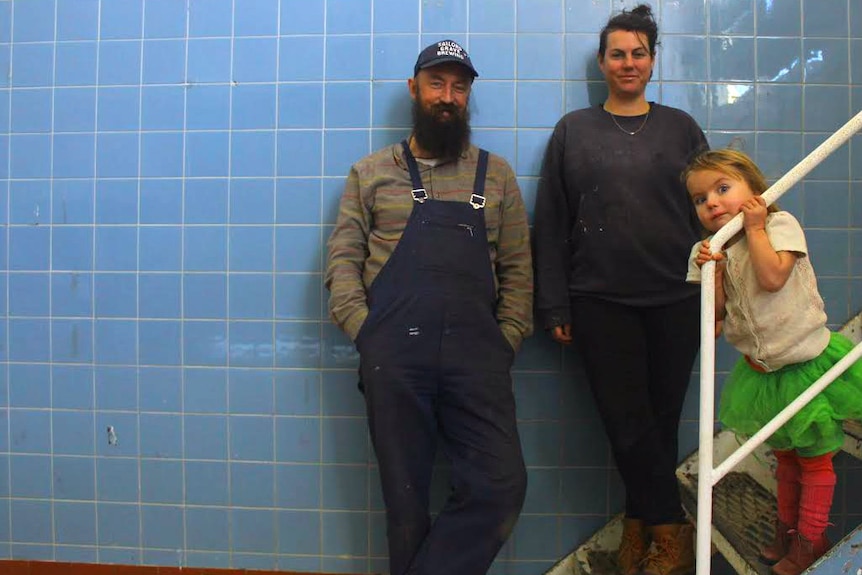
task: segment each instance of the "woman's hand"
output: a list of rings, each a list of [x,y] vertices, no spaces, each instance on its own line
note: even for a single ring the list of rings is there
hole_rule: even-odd
[[[551,335],[554,340],[560,344],[567,345],[571,344],[572,340],[571,331],[571,324],[563,324],[565,325],[555,326],[551,331]]]

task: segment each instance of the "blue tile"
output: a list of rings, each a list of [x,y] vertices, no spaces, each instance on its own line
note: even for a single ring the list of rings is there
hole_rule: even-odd
[[[803,56],[805,60],[804,76],[807,83],[831,84],[847,84],[849,80],[849,70],[848,55],[849,51],[848,40],[805,38],[803,42]]]
[[[411,113],[412,101],[403,80],[398,82],[375,82],[372,86],[372,126],[382,128],[407,128],[404,137],[408,137],[412,123]],[[376,143],[371,144],[375,149],[399,141],[397,132],[385,130],[385,134],[386,140],[380,147]],[[374,138],[374,131],[371,138]]]
[[[849,16],[848,9],[848,3],[840,0],[823,0],[816,2],[805,0],[803,4],[803,12],[802,16],[803,28],[802,34],[806,37],[846,37]]]
[[[141,224],[178,224],[182,222],[183,191],[183,181],[179,179],[161,179],[157,180],[141,180],[139,192],[140,207],[139,212],[139,220]]]
[[[726,35],[731,34],[751,35],[754,31],[754,0],[725,0],[720,3],[710,3],[710,31],[714,34]]]
[[[538,176],[541,168],[541,163],[547,143],[551,133],[550,129],[537,129],[535,130],[526,130],[518,133],[517,146],[517,162],[514,166],[517,176]]]
[[[373,44],[373,74],[375,80],[397,80],[404,93],[405,84],[404,80],[412,76],[413,62],[400,56],[403,54],[412,54],[417,51],[417,36],[400,34],[396,35],[375,34]],[[404,3],[398,5],[411,6]],[[475,55],[472,59],[475,63]]]
[[[96,224],[137,224],[138,189],[136,180],[110,180],[108,181],[98,181],[95,194],[96,206]]]
[[[51,146],[50,137],[46,135],[12,135],[9,140],[10,169],[8,174],[14,178],[44,178],[50,176],[50,152]]]
[[[388,33],[419,33],[419,5],[415,3],[405,2],[398,0],[375,0],[373,14],[373,30],[376,37]],[[344,19],[340,19],[343,26],[345,23]],[[357,27],[356,32],[364,31]],[[415,38],[412,46],[415,50]],[[474,26],[472,30],[477,31]],[[364,6],[359,7],[364,10]],[[360,20],[363,24],[365,20]],[[331,33],[331,29],[326,30]],[[366,27],[365,32],[369,31]]]
[[[52,319],[52,361],[68,363],[87,363],[93,361],[92,337],[93,331],[93,319]]]
[[[54,93],[54,132],[89,132],[94,131],[95,121],[96,90],[92,88],[55,88]]]
[[[275,148],[275,132],[267,131],[265,132],[232,132],[231,137],[231,153],[230,168],[232,177],[273,177],[275,160],[272,153]]]
[[[802,19],[800,9],[800,2],[774,2],[770,0],[756,0],[757,19],[757,36],[791,36],[796,37],[801,36],[801,27]]]
[[[272,417],[244,416],[231,416],[229,421],[230,427],[230,454],[232,459],[238,460],[273,461],[274,443]]]
[[[230,103],[230,86],[224,85],[209,86],[205,85],[196,85],[191,89],[187,90],[187,129],[191,130],[210,129],[227,129],[230,124],[230,114],[231,110]]]
[[[256,553],[250,553],[246,554],[240,553],[232,553],[233,565],[237,568],[243,570],[276,570],[278,563],[278,558],[274,553],[274,549],[266,554]]]
[[[92,290],[92,274],[68,273],[55,272],[52,276],[52,283],[51,300],[53,315],[60,316],[90,317],[93,311]],[[55,242],[57,237],[55,229]]]
[[[139,509],[137,505],[97,503],[98,519],[98,541],[100,546],[107,546],[138,547],[140,534],[139,525]]]
[[[134,177],[138,176],[138,135],[133,133],[99,133],[96,137],[97,147],[96,164],[96,175],[101,178],[111,178]]]
[[[39,543],[53,543],[52,535],[51,502],[45,501],[29,501],[11,500],[10,505],[11,523],[11,531],[10,538],[12,542],[24,542],[32,544]]]
[[[275,490],[274,473],[274,468],[272,463],[261,464],[257,463],[232,463],[230,467],[231,481],[230,489],[232,506],[245,507],[265,507],[270,508],[274,506],[274,494]]]
[[[516,99],[518,103],[517,116],[517,126],[522,127],[537,128],[548,127],[552,128],[560,118],[563,112],[562,92],[558,84],[542,82],[518,82]],[[542,106],[537,106],[535,102],[543,102]]]
[[[368,437],[367,424],[364,416],[354,418],[323,418],[321,422],[322,448],[321,452],[322,462],[329,463],[347,463],[360,464],[368,462],[370,450],[370,442]]]
[[[473,130],[472,143],[478,147],[486,149],[496,154],[501,156],[514,166],[514,159],[516,155],[516,131],[513,129],[508,130],[492,129],[481,129]]]
[[[117,274],[102,273],[94,275],[95,293],[96,313],[97,317],[134,317],[136,306],[136,278],[130,274]]]
[[[130,365],[136,363],[136,352],[137,348],[136,325],[135,321],[119,320],[96,320],[94,327],[95,337],[94,359],[101,364],[123,364]]]
[[[276,269],[280,272],[320,272],[320,228],[309,226],[285,226],[276,228]],[[301,258],[296,254],[304,254]]]
[[[147,0],[144,18],[144,38],[184,38],[186,29],[187,4],[173,0]]]
[[[280,508],[301,509],[320,509],[320,468],[316,465],[290,465],[277,465],[275,470],[276,478],[276,500],[275,505]],[[310,552],[308,546],[298,552],[306,553]]]
[[[136,228],[132,226],[96,227],[95,248],[95,269],[101,271],[134,271],[136,267],[137,243]]]
[[[321,440],[320,429],[320,419],[311,417],[278,417],[276,421],[276,460],[280,462],[301,463],[316,463],[320,461]]]
[[[133,457],[138,455],[138,420],[136,414],[132,413],[106,412],[97,412],[96,428],[97,432],[97,455],[111,457]]]
[[[323,371],[322,376],[322,408],[321,413],[325,416],[341,416],[364,417],[366,412],[364,397],[357,389],[357,373],[350,371]]]
[[[325,101],[326,128],[343,128],[366,127],[370,126],[371,101],[370,86],[366,83],[334,83],[327,86]]]
[[[302,370],[280,370],[275,371],[274,377],[275,393],[275,412],[279,415],[317,415],[321,413],[321,385],[319,373]]]
[[[97,563],[97,550],[96,546],[88,547],[70,546],[56,545],[53,560],[57,562],[78,563]]]
[[[423,3],[421,13],[422,31],[426,36],[423,40],[423,46],[428,45],[432,42],[440,39],[439,34],[463,33],[467,31],[468,17],[468,0],[454,0],[446,3]],[[462,40],[457,38],[453,38],[463,45]]]
[[[9,222],[13,224],[43,224],[51,220],[50,206],[50,183],[46,181],[25,181],[21,182],[11,182],[9,189]]]
[[[59,544],[78,545],[96,545],[96,509],[94,503],[55,502],[53,510],[56,537],[55,542]]]
[[[548,557],[548,541],[557,540],[557,518],[552,516],[527,516],[521,518],[516,525],[508,545],[512,548],[511,553],[520,560],[540,559]]]
[[[365,556],[368,552],[368,539],[366,531],[367,522],[366,515],[362,513],[340,512],[322,513],[321,537],[322,543],[322,555],[329,555]]]
[[[806,235],[809,251],[809,256],[814,267],[820,275],[827,276],[833,275],[844,276],[848,275],[848,262],[849,258],[848,245],[848,232],[843,230],[807,230]]]
[[[96,463],[96,476],[97,496],[100,501],[129,502],[138,500],[138,487],[139,466],[138,461],[126,458],[97,458]]]
[[[95,40],[98,36],[98,22],[99,0],[57,0],[56,4],[57,8],[57,40],[77,40],[86,39]]]
[[[149,459],[144,459],[140,461],[141,489],[141,501],[152,503],[181,503],[183,499],[184,484],[183,479],[183,463],[179,461],[164,461]]]
[[[113,2],[100,4],[101,10],[99,21],[101,39],[119,39],[142,38],[143,16],[143,0],[117,0]]]
[[[49,349],[42,343],[49,340],[49,325],[48,320],[40,319],[10,319],[8,323],[9,335],[8,334],[9,359],[13,361],[27,361],[42,362],[49,361]]]
[[[272,270],[273,264],[273,231],[271,227],[255,226],[247,226],[237,227],[230,227],[229,241],[230,245],[229,258],[229,266],[231,271],[251,272],[268,272]]]
[[[184,373],[184,384],[183,388],[184,396],[184,412],[189,413],[225,413],[227,409],[227,375],[225,369],[186,369]]]
[[[757,60],[757,79],[762,82],[801,82],[803,70],[802,57],[802,41],[798,38],[756,38]]]
[[[54,182],[53,189],[52,214],[54,218],[53,224],[89,224],[93,222],[94,187],[92,181],[65,181],[59,180]]]
[[[51,373],[48,365],[42,364],[13,364],[9,366],[8,385],[9,400],[8,405],[14,408],[51,408]]]
[[[142,84],[177,84],[185,81],[185,57],[186,45],[184,40],[163,40],[159,41],[145,41],[143,50],[142,79]],[[172,0],[161,0],[167,2]],[[147,14],[149,15],[149,4]]]
[[[215,319],[227,317],[227,277],[223,274],[195,274],[184,277],[184,316],[188,318],[204,318]]]
[[[709,125],[710,129],[739,130],[753,130],[755,123],[755,107],[756,99],[753,84],[714,84],[709,87],[710,108],[712,112]]]
[[[517,0],[517,33],[561,33],[563,26],[563,0]]]
[[[223,83],[231,81],[231,41],[227,39],[193,39],[188,41],[187,54],[187,74],[189,82],[200,83],[216,82]]]
[[[348,466],[327,466],[321,468],[321,476],[322,508],[326,510],[338,510],[366,511],[369,505],[368,498],[368,467],[364,465]]]
[[[518,79],[560,79],[563,69],[563,63],[562,58],[563,54],[562,37],[554,35],[522,34],[518,37],[517,50]]]
[[[233,32],[235,36],[267,36],[278,35],[279,0],[247,0],[234,9],[234,28]]]
[[[323,36],[293,37],[288,36],[281,39],[279,43],[279,71],[278,76],[280,80],[301,81],[323,80]],[[368,66],[369,55],[366,51],[366,57],[365,68]],[[294,54],[303,54],[303,58],[296,58]]]
[[[275,281],[275,318],[280,319],[322,319],[321,283],[320,276],[305,274],[277,274]]]
[[[357,36],[328,36],[326,40],[326,62],[325,67],[327,80],[370,80],[371,45],[370,36],[365,35]]]
[[[98,79],[100,85],[139,85],[141,75],[141,44],[140,40],[134,41],[124,40],[120,41],[103,41],[99,42]]]
[[[64,500],[75,500],[90,501],[95,498],[95,471],[94,460],[89,458],[54,456],[53,461],[53,495],[55,499]]]
[[[239,38],[234,40],[232,57],[233,69],[231,80],[235,82],[274,82],[278,79],[277,74],[278,42],[276,38]]]
[[[13,26],[13,33],[15,42],[34,42],[54,40],[55,16],[55,0],[31,0],[15,6]]]
[[[227,458],[227,420],[226,416],[202,415],[184,415],[184,424],[185,450],[184,457],[188,459],[206,459],[223,460]]]
[[[320,190],[321,183],[319,179],[307,179],[296,178],[292,179],[279,179],[276,184],[276,213],[275,224],[319,224],[321,207]]]
[[[238,552],[252,552],[273,553],[276,547],[275,516],[274,511],[233,509],[231,515],[231,549],[234,553]]]
[[[180,274],[144,274],[139,275],[139,281],[138,307],[140,316],[148,318],[179,318],[181,313],[182,280]]]
[[[717,81],[753,81],[755,77],[754,65],[755,61],[755,51],[754,40],[750,38],[711,38],[710,43],[710,79]]]
[[[8,287],[9,291],[9,313],[14,316],[48,316],[50,303],[49,292],[49,275],[45,273],[12,273],[9,277]]]
[[[53,177],[58,178],[91,178],[94,174],[95,142],[95,134],[55,134],[53,141]]]
[[[561,481],[560,476],[563,470],[555,469],[533,469],[528,470],[527,492],[522,512],[530,514],[540,513],[553,514],[560,512],[560,489]]]
[[[23,91],[11,91],[11,132],[50,132],[52,128],[52,104],[51,89],[35,89]]]
[[[186,503],[190,505],[209,505],[226,507],[229,501],[228,490],[228,462],[207,462],[185,461],[185,479]]]
[[[10,84],[14,87],[30,87],[51,86],[54,72],[53,44],[17,44],[12,55],[12,65],[15,72]]]
[[[92,366],[59,365],[52,365],[52,404],[55,409],[92,409],[94,405],[94,374]]]
[[[807,175],[809,179],[833,180],[847,180],[849,177],[849,150],[845,147],[840,147],[831,154]],[[810,153],[826,139],[830,134],[815,134],[808,133],[804,135],[805,148],[805,152]],[[832,102],[839,102],[838,97]]]
[[[278,124],[280,128],[318,128],[322,126],[323,108],[323,94],[322,83],[309,83],[285,84],[278,87]]]
[[[230,224],[272,224],[274,219],[274,188],[272,179],[240,179],[232,181],[230,192]]]
[[[317,512],[289,511],[279,511],[278,516],[279,533],[278,552],[286,554],[311,554],[316,555],[321,552],[321,514]],[[280,568],[286,568],[282,561]]]
[[[138,88],[120,87],[99,88],[98,95],[98,127],[100,131],[126,131],[137,130],[139,125],[140,93]]]
[[[185,91],[183,87],[175,86],[146,86],[141,89],[141,130],[182,130],[184,121]],[[163,175],[161,174],[144,174],[148,175]]]
[[[230,163],[230,134],[226,132],[186,132],[186,177],[224,177],[228,175]]]
[[[96,407],[101,410],[137,410],[138,406],[137,397],[137,373],[136,368],[98,366],[95,370],[95,392]]]
[[[222,271],[226,269],[227,231],[224,226],[186,227],[184,234],[184,266],[186,271]]]
[[[95,454],[94,421],[93,412],[70,412],[54,411],[52,415],[53,453],[60,455],[91,455]]]
[[[801,136],[793,134],[787,134],[759,133],[757,139],[757,146],[755,156],[758,165],[768,179],[776,179],[784,174],[803,158]]]
[[[182,411],[182,373],[180,368],[170,367],[140,367],[139,372],[139,383],[140,407],[141,411],[177,412]]]
[[[146,271],[179,271],[182,267],[182,228],[178,226],[151,226],[139,228],[139,270]]]
[[[276,117],[276,84],[239,84],[232,87],[232,126],[233,130],[242,129],[271,129],[275,127]],[[283,90],[289,86],[281,86],[278,90]]]
[[[280,33],[284,35],[301,34],[319,34],[324,32],[324,21],[325,3],[309,3],[304,0],[280,0],[281,4]]]
[[[229,323],[230,359],[230,364],[239,367],[271,367],[273,363],[273,343],[272,325],[268,322],[233,321]]]
[[[232,0],[190,0],[187,4],[189,15],[189,36],[230,36],[232,24]]]
[[[229,520],[229,513],[228,509],[188,508],[186,512],[186,542],[188,549],[207,550],[217,551],[230,549]],[[206,564],[211,564],[209,559]]]
[[[277,176],[299,176],[303,177],[320,176],[322,167],[322,139],[320,131],[282,131],[278,133],[277,142]]]
[[[342,176],[348,173],[351,166],[358,160],[371,152],[368,137],[368,132],[364,130],[347,130],[345,131],[329,131],[325,140],[323,172],[325,176]],[[314,175],[301,173],[295,175]]]
[[[185,205],[184,224],[218,224],[227,222],[228,210],[227,200],[228,196],[228,179],[204,179],[185,181]]]
[[[274,393],[273,384],[273,373],[269,370],[231,369],[229,373],[229,401],[232,414],[272,414]]]
[[[181,364],[181,325],[179,321],[152,320],[140,320],[139,325],[139,363],[147,365],[177,366]]]
[[[179,549],[183,548],[184,543],[183,522],[183,508],[174,506],[150,506],[144,505],[141,510],[142,524],[143,531],[142,536],[142,543],[144,547],[152,548]]]
[[[225,365],[227,361],[227,339],[226,326],[223,322],[201,321],[186,321],[184,331],[184,365],[212,366]]]
[[[9,458],[9,465],[11,481],[10,488],[10,495],[14,498],[34,498],[47,499],[51,498],[51,458],[47,456],[36,456],[14,455]]]
[[[759,84],[757,88],[757,128],[761,130],[779,130],[802,131],[802,91],[801,86],[772,84]]]
[[[165,414],[143,413],[140,416],[140,445],[141,455],[145,457],[166,458],[181,458],[183,450],[183,435],[182,431],[183,425],[182,416],[174,414]]]
[[[371,0],[327,0],[326,21],[326,34],[358,34],[371,32]],[[375,13],[385,7],[375,6]],[[404,14],[409,17],[410,13]]]

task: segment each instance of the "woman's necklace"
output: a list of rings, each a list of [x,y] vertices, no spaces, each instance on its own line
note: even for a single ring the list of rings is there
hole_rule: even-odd
[[[640,132],[645,126],[649,117],[650,109],[647,110],[646,114],[642,123],[636,130],[632,131],[624,129],[618,122],[615,115],[611,112],[605,109],[605,110],[610,116],[615,126],[623,132],[631,136],[633,136]]]

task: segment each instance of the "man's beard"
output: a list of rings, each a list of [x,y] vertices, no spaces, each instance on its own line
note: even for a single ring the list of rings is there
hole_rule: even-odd
[[[433,158],[449,158],[459,156],[469,144],[471,131],[469,123],[470,115],[466,106],[463,111],[453,104],[442,103],[433,105],[429,111],[422,107],[418,96],[413,102],[412,108],[413,126],[413,136],[419,147]],[[447,111],[451,114],[448,119],[443,119],[442,114]]]

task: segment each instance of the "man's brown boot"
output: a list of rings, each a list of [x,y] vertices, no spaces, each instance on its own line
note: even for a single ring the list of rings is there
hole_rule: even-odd
[[[689,524],[665,524],[650,527],[649,530],[652,536],[652,545],[645,558],[640,571],[641,575],[681,575],[693,572],[695,567],[694,535],[694,527]]]
[[[782,559],[788,552],[790,545],[791,535],[790,531],[791,527],[777,519],[773,542],[768,546],[761,548],[759,555],[759,560],[766,565],[773,565]]]
[[[618,553],[618,562],[619,572],[623,575],[636,575],[639,567],[647,551],[647,534],[646,527],[643,521],[639,519],[623,518],[623,530]]]
[[[776,575],[798,575],[807,569],[828,550],[831,546],[825,535],[814,541],[810,541],[798,533],[794,533],[791,537],[788,553],[777,563],[772,568],[772,572]]]

